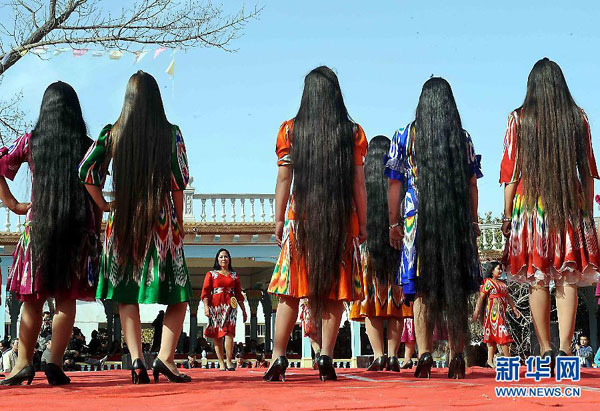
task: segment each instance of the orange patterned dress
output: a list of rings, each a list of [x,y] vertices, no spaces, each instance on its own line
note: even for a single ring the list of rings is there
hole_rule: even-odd
[[[269,294],[290,296],[297,298],[308,297],[308,283],[304,258],[298,252],[295,236],[296,224],[294,215],[293,198],[291,198],[289,203],[287,216],[284,227],[281,252],[274,270],[268,290]],[[359,230],[358,215],[353,211],[350,221],[345,254],[340,266],[338,286],[331,290],[329,298],[333,300],[350,301],[361,300],[363,296],[362,273],[358,240]],[[283,122],[277,135],[276,152],[278,159],[278,166],[291,165],[290,149],[293,144],[293,133],[294,119]],[[364,164],[367,148],[367,140],[363,129],[357,123],[354,144],[354,164],[360,166]]]

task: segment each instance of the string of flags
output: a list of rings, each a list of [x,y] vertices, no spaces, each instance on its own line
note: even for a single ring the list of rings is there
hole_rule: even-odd
[[[63,47],[56,47],[41,46],[26,50],[20,51],[21,56],[25,56],[29,52],[38,56],[48,57],[60,55],[64,53],[71,52],[74,58],[80,58],[90,53],[92,57],[99,58],[107,56],[111,60],[120,60],[125,56],[126,52],[117,49],[113,50],[81,48]],[[151,50],[145,49],[130,52],[134,57],[133,65],[141,62]],[[171,61],[165,71],[169,76],[174,77],[175,63],[175,56],[176,50],[173,50],[171,54]],[[155,59],[162,53],[170,49],[166,47],[159,47],[153,50],[153,59]]]

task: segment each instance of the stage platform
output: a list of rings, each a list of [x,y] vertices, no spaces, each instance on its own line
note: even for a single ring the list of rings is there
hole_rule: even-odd
[[[338,409],[351,410],[390,409],[447,409],[459,407],[470,409],[541,409],[549,407],[586,410],[596,409],[600,401],[600,370],[583,368],[581,382],[565,384],[549,380],[538,383],[522,377],[518,383],[495,383],[495,371],[472,366],[464,380],[448,380],[445,369],[434,369],[430,379],[415,379],[408,370],[399,373],[387,372],[367,372],[362,369],[337,369],[338,381],[321,382],[316,371],[305,369],[288,369],[286,382],[266,383],[262,381],[263,369],[242,369],[231,372],[201,369],[185,370],[194,380],[190,384],[172,384],[162,377],[159,383],[139,386],[131,385],[129,372],[125,370],[68,373],[72,380],[70,385],[62,387],[49,387],[43,373],[38,373],[31,386],[0,387],[0,396],[4,410],[111,410],[115,409],[206,410],[325,410]],[[496,398],[494,386],[581,386],[581,398],[534,398],[502,399]]]

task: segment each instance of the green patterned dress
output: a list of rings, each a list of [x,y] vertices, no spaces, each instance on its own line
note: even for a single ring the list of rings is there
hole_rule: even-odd
[[[136,303],[149,304],[156,303],[169,305],[189,301],[191,296],[191,288],[190,279],[184,255],[184,245],[171,194],[169,195],[163,206],[158,220],[148,242],[143,263],[139,268],[130,262],[118,263],[118,248],[114,241],[113,216],[111,211],[107,224],[101,261],[99,280],[96,297],[129,304]],[[102,130],[98,139],[90,148],[79,166],[79,175],[82,182],[103,188],[112,156],[111,151],[112,140],[110,135],[111,125],[107,125]],[[184,190],[189,180],[188,165],[184,141],[180,129],[173,125],[173,138],[171,158],[172,181],[171,185],[172,191]]]

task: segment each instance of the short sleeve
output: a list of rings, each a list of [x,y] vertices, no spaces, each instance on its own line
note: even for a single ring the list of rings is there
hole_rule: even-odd
[[[592,141],[591,130],[587,116],[582,109],[583,117],[584,121],[587,132],[588,157],[590,172],[591,176],[596,179],[600,179],[598,172],[592,145]]]
[[[91,145],[80,164],[78,169],[79,177],[83,183],[102,187],[104,183],[107,174],[109,162],[107,157],[109,141],[109,135],[112,125],[107,125],[101,130],[99,138]]]
[[[385,159],[385,164],[384,175],[390,179],[404,181],[406,170],[405,142],[410,128],[410,124],[405,127],[397,130],[396,131],[393,136],[388,153]]]
[[[171,158],[171,169],[172,173],[171,186],[171,191],[180,191],[185,189],[189,182],[189,165],[185,145],[181,131],[178,126],[174,126],[174,133],[173,148]]]
[[[354,165],[363,166],[367,151],[368,143],[365,133],[362,127],[358,124],[356,124],[357,128],[355,135],[354,146],[354,158],[353,156]]]
[[[476,154],[473,142],[471,137],[468,132],[465,131],[465,134],[467,142],[467,159],[471,176],[475,175],[478,179],[484,177],[481,169],[481,155]]]
[[[9,148],[3,147],[0,150],[0,175],[12,180],[13,180],[23,162],[28,162],[30,157],[29,143],[31,135],[31,133],[27,133],[18,138]]]
[[[208,299],[210,299],[213,290],[212,281],[212,272],[210,271],[206,273],[205,278],[203,284],[201,296],[201,300]]]
[[[276,145],[277,165],[280,166],[284,166],[291,165],[291,158],[290,154],[291,142],[291,134],[293,126],[292,120],[283,122],[280,128],[277,137]]]
[[[484,281],[484,282],[480,289],[480,292],[487,296],[489,295],[491,288],[492,290],[493,285],[490,279],[488,278],[487,277]]]
[[[507,128],[505,133],[503,154],[501,162],[500,177],[499,184],[506,183],[508,184],[516,182],[521,178],[518,162],[518,151],[517,147],[518,135],[518,116],[517,112],[514,112],[509,115],[508,120]]]

